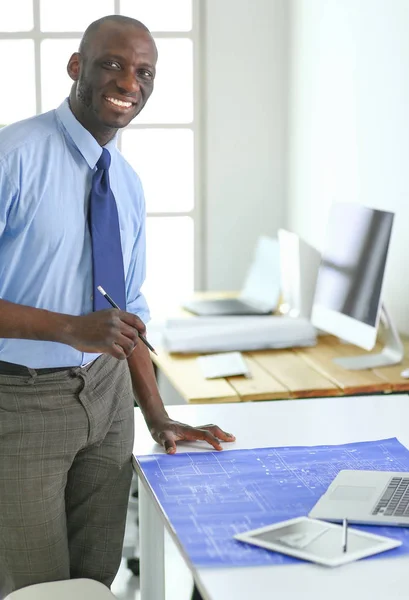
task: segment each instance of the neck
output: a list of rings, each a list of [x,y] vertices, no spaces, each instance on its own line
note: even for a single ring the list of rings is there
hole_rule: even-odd
[[[75,117],[81,124],[96,140],[100,146],[104,146],[115,137],[117,130],[113,128],[92,122],[92,116],[86,107],[84,107],[80,104],[72,93],[69,95],[69,104],[72,112]]]

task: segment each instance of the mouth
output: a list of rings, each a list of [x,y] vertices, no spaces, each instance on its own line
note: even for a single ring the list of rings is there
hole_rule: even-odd
[[[110,107],[114,108],[123,113],[123,112],[127,112],[133,109],[133,108],[136,104],[136,102],[123,100],[110,96],[103,96],[104,99]]]

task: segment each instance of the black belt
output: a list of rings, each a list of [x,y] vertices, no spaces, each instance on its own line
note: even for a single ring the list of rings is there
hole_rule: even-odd
[[[69,370],[74,367],[60,367],[50,368],[30,369],[26,366],[2,361],[0,361],[0,374],[7,375],[23,376],[27,375],[31,375],[34,370],[38,375],[45,374],[49,374],[54,373],[60,371]]]

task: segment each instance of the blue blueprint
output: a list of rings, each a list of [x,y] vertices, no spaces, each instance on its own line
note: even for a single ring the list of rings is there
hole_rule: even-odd
[[[307,514],[341,469],[409,471],[409,451],[395,439],[332,446],[263,448],[246,450],[225,450],[221,452],[183,453],[172,456],[160,454],[137,459],[192,563],[200,567],[268,565],[299,562],[297,559],[242,543],[233,539],[233,534]],[[409,528],[383,527],[361,527],[363,529],[403,541],[402,546],[389,552],[388,556],[409,553]]]

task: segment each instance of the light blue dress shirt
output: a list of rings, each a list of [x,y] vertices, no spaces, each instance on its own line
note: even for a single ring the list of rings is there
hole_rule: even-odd
[[[87,219],[92,177],[102,149],[95,139],[75,118],[66,99],[56,110],[11,125],[0,130],[0,298],[16,303],[72,315],[85,315],[93,311],[91,242]],[[114,139],[105,146],[111,154],[110,180],[113,193],[117,202],[126,281],[127,311],[136,314],[146,323],[149,319],[149,310],[141,289],[145,276],[146,253],[145,202],[140,179],[118,150]],[[0,360],[37,368],[85,365],[99,355],[79,352],[69,345],[53,342],[0,338]],[[115,300],[114,293],[106,290]]]

